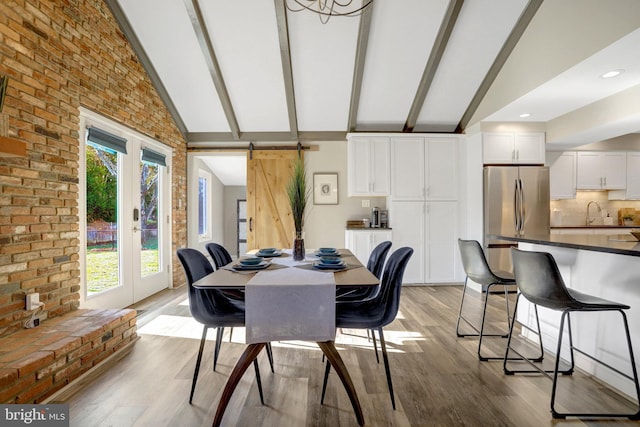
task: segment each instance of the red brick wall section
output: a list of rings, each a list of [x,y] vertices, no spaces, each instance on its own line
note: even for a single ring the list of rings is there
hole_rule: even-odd
[[[0,403],[39,403],[123,347],[136,339],[136,311],[127,309],[119,310],[84,310],[80,309],[50,320],[37,329],[19,331],[3,338],[0,350]]]
[[[2,114],[8,119],[8,136],[26,142],[27,157],[9,157],[0,155],[0,336],[14,332],[29,314],[24,309],[25,293],[39,292],[50,319],[78,308],[80,286],[78,205],[79,195],[79,106],[83,106],[137,130],[174,148],[172,195],[172,206],[179,206],[177,197],[183,197],[181,205],[186,207],[186,145],[168,112],[104,2],[100,0],[1,0],[0,5],[0,73],[10,78]],[[186,245],[186,212],[173,208],[173,249]],[[174,255],[173,270],[175,286],[185,283],[181,268]]]

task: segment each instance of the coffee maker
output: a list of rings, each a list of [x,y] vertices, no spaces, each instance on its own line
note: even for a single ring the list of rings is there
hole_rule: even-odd
[[[373,207],[371,214],[371,219],[370,224],[371,228],[379,228],[380,226],[380,216],[379,214],[380,212],[378,207]]]
[[[388,210],[381,210],[379,214],[380,226],[380,228],[387,228],[389,227],[388,216]]]

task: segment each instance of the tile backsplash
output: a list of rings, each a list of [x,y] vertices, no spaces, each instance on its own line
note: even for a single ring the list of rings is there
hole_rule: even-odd
[[[594,201],[598,203],[605,217],[608,212],[612,219],[614,225],[618,225],[618,211],[623,208],[633,208],[640,211],[640,201],[617,201],[608,200],[608,192],[604,191],[578,191],[575,199],[561,200],[552,200],[550,204],[551,211],[557,210],[561,211],[561,226],[582,226],[586,225],[587,206],[590,201]],[[595,205],[592,205],[590,211],[591,218],[597,218],[591,225],[604,225],[604,220],[599,217],[599,213]],[[552,223],[552,227],[557,225]]]

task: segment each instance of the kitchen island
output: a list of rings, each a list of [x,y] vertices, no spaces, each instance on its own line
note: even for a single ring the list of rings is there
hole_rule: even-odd
[[[581,292],[629,305],[631,309],[626,312],[628,318],[636,363],[640,354],[640,244],[631,234],[606,235],[564,234],[560,235],[497,235],[493,237],[518,243],[518,249],[550,253],[555,259],[566,285]],[[574,342],[575,346],[597,356],[606,362],[625,372],[630,373],[628,354],[619,313],[574,313],[571,318],[574,334]],[[633,383],[599,366],[595,367],[592,361],[576,353],[576,366],[592,374],[629,396],[634,395]],[[540,307],[539,311],[544,349],[555,354],[560,313]],[[518,314],[518,320],[534,328],[535,322],[533,307],[525,299],[521,298]]]

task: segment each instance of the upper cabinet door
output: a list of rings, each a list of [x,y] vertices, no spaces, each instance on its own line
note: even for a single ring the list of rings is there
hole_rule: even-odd
[[[390,159],[389,138],[381,137],[350,136],[348,140],[348,196],[385,196],[389,195],[390,189]]]
[[[543,164],[545,160],[545,137],[544,133],[538,132],[533,132],[531,133],[515,133],[514,138],[514,147],[516,163],[521,164]]]
[[[577,152],[577,189],[588,190],[618,190],[626,188],[626,152]]]
[[[420,201],[424,200],[426,196],[425,179],[425,143],[423,137],[398,137],[391,140],[392,148],[391,152],[392,188],[391,193],[393,200]]]
[[[426,196],[427,200],[436,201],[452,201],[458,199],[458,152],[459,138],[440,137],[434,138],[426,137],[426,155]]]
[[[514,141],[514,133],[483,133],[482,139],[483,141],[483,160],[485,164],[512,164],[515,162]]]
[[[550,197],[552,200],[567,199],[576,199],[576,152],[571,152],[557,153],[551,152],[546,155],[549,161],[550,179]]]
[[[520,133],[516,132],[488,132],[483,134],[483,160],[485,164],[544,164],[545,158],[545,137],[544,133],[540,132]]]
[[[458,147],[459,139],[455,137],[414,137],[404,136],[391,139],[392,149],[392,184],[391,197],[397,201],[452,200],[457,200],[458,194]]]
[[[625,152],[604,152],[602,155],[602,173],[604,181],[604,189],[615,190],[625,189],[627,182],[626,170],[627,164]]]
[[[627,178],[626,195],[627,199],[631,199],[636,200],[640,199],[640,153],[636,152],[627,152]]]

